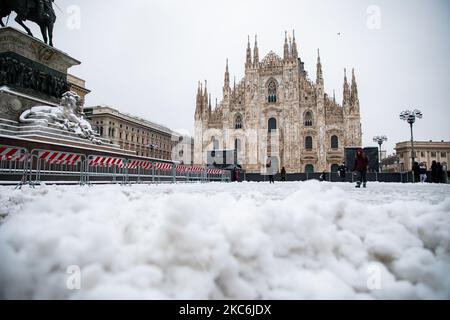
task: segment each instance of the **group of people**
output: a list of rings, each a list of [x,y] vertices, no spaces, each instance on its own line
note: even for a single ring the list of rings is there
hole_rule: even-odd
[[[354,172],[357,177],[356,188],[367,188],[367,173],[369,164],[369,160],[363,149],[358,149],[355,156],[352,172]],[[448,183],[447,166],[443,165],[439,162],[433,161],[431,167],[430,183]],[[428,169],[426,163],[422,162],[421,163],[415,162],[413,168],[414,181],[423,183],[428,181]],[[342,182],[346,182],[346,176],[348,169],[345,162],[337,169]],[[286,171],[283,166],[280,173],[281,181],[286,181]],[[327,173],[323,172],[320,176],[321,181],[327,181]],[[274,183],[274,174],[272,173],[268,175],[270,183]],[[270,160],[269,160],[266,166],[269,169],[273,166]]]
[[[432,161],[431,170],[430,181],[428,182],[435,183],[448,183],[447,167],[444,163],[442,166],[441,162]],[[414,178],[414,182],[419,182],[423,183],[428,181],[428,174],[427,176],[428,169],[426,163],[423,162],[419,163],[415,161],[412,169]]]
[[[356,188],[360,188],[362,185],[365,189],[367,186],[367,172],[369,164],[369,160],[363,149],[358,149],[356,153],[354,162],[353,171],[357,175],[357,179]],[[338,171],[342,181],[345,182],[346,180],[347,167],[345,162],[339,167]],[[286,181],[286,170],[283,166],[280,173],[281,181]],[[269,179],[269,183],[274,183],[274,176],[273,172],[268,175]],[[321,182],[327,180],[326,172],[323,172],[320,177]],[[267,169],[271,170],[272,164],[271,159],[266,164]]]

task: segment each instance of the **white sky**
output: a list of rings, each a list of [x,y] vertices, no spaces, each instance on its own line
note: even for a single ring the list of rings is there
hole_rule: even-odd
[[[197,81],[207,79],[212,97],[221,99],[225,61],[229,57],[231,80],[234,74],[238,81],[243,77],[247,35],[258,34],[261,60],[271,49],[282,56],[284,31],[295,29],[300,55],[311,78],[315,80],[316,52],[320,47],[326,90],[331,95],[334,88],[338,100],[342,101],[343,68],[355,67],[360,95],[364,145],[371,146],[373,135],[386,134],[389,139],[387,146],[389,154],[396,142],[409,140],[408,124],[400,122],[398,115],[404,109],[417,107],[423,111],[425,117],[415,125],[415,140],[450,140],[449,118],[450,84],[450,2],[446,0],[340,0],[303,1],[297,0],[260,1],[172,0],[81,0],[76,2],[67,0],[54,0],[63,12],[55,8],[58,15],[55,31],[55,46],[83,62],[69,71],[85,79],[92,92],[87,99],[87,105],[107,104],[126,112],[164,124],[173,129],[186,129],[192,133],[193,129]],[[367,8],[376,4],[381,10],[381,29],[369,29]],[[72,4],[81,9],[80,28],[68,28],[68,22],[73,21],[67,11]],[[12,16],[8,25],[17,27]]]

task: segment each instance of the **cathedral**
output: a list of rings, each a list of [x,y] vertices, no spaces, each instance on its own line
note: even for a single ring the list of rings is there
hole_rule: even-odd
[[[236,150],[235,160],[245,171],[253,173],[265,173],[269,162],[276,171],[284,167],[288,173],[319,172],[335,172],[344,159],[345,147],[362,147],[362,134],[357,84],[353,69],[350,84],[344,69],[343,100],[342,105],[336,102],[335,96],[331,97],[325,92],[321,60],[318,51],[316,81],[310,80],[298,52],[295,36],[289,37],[285,34],[283,58],[271,51],[260,61],[257,38],[252,51],[249,39],[246,51],[245,76],[241,81],[230,86],[230,77],[227,59],[223,90],[223,99],[213,107],[206,83],[199,83],[196,100],[195,121],[194,164],[208,165],[208,155],[214,150]],[[234,163],[232,159],[226,163]]]

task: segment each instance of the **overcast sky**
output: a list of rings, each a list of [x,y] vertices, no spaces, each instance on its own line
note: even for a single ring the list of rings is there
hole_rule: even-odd
[[[229,58],[230,71],[239,81],[243,76],[247,35],[258,35],[261,60],[271,49],[282,56],[284,31],[295,29],[299,52],[311,79],[315,79],[317,48],[320,48],[324,74],[326,91],[331,95],[335,88],[338,101],[342,101],[343,69],[355,67],[359,87],[364,145],[371,146],[373,135],[384,134],[389,137],[388,152],[392,152],[395,142],[409,140],[408,124],[400,122],[398,115],[403,109],[418,107],[424,112],[424,118],[415,125],[415,140],[450,140],[449,118],[450,84],[450,2],[446,0],[341,0],[300,1],[296,0],[263,1],[259,0],[230,0],[226,1],[204,0],[120,0],[55,0],[58,17],[55,29],[55,46],[82,61],[82,65],[72,68],[70,72],[86,80],[87,86],[92,92],[87,99],[87,105],[107,104],[125,112],[146,118],[174,129],[185,129],[193,133],[195,98],[198,80],[208,80],[208,88],[215,98],[221,99],[225,61]],[[73,5],[81,11],[79,23]],[[9,25],[16,26],[11,17]]]

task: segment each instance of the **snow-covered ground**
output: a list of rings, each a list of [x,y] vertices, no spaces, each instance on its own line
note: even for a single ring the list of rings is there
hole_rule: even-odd
[[[310,182],[290,183],[270,185],[266,183],[114,186],[45,186],[32,189],[26,187],[19,191],[9,187],[0,187],[0,225],[0,298],[72,298],[213,299],[356,299],[450,298],[450,185],[415,185],[370,183],[368,189],[355,189],[352,184]],[[81,290],[71,289],[80,279]]]

